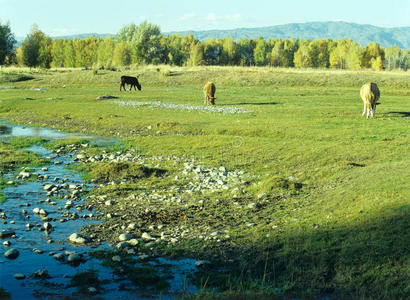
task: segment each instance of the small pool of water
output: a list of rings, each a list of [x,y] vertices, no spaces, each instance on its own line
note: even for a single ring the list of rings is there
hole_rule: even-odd
[[[69,134],[55,130],[50,129],[41,127],[30,127],[22,125],[14,124],[13,125],[3,120],[0,120],[0,134],[2,138],[19,137],[40,137],[52,139],[65,138],[69,136]]]
[[[6,121],[0,119],[0,140],[7,140],[16,137],[38,137],[50,140],[69,139],[85,139],[99,146],[105,146],[117,143],[118,139],[114,138],[110,138],[80,133],[68,133],[57,130],[42,127],[28,126],[16,124],[12,124]]]

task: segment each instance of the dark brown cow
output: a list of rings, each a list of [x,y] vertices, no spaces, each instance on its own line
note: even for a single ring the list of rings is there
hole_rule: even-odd
[[[130,92],[133,86],[134,86],[134,89],[138,88],[138,90],[141,90],[141,86],[139,83],[137,78],[136,77],[128,76],[121,76],[121,79],[120,92],[123,87],[126,91],[125,84],[129,84],[130,86]]]

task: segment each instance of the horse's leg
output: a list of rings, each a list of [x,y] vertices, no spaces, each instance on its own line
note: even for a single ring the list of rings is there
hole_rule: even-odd
[[[371,114],[372,110],[371,103],[369,102],[367,102],[367,110],[366,119],[368,119],[370,114]]]

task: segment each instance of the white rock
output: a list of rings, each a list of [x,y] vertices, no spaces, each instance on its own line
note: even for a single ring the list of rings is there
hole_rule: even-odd
[[[30,173],[25,171],[21,171],[19,174],[19,177],[23,178],[21,179],[29,178],[31,174]]]
[[[130,223],[127,228],[130,230],[134,230],[137,229],[137,224],[133,223]]]
[[[249,203],[247,207],[251,209],[258,207],[257,206],[257,204],[255,203],[250,203],[250,205]]]
[[[123,233],[125,234],[122,234],[119,236],[119,240],[122,241],[127,241],[133,238],[134,237],[133,235],[128,233]]]
[[[136,239],[131,239],[127,242],[132,246],[134,246],[138,245],[139,241]]]
[[[131,246],[130,243],[123,241],[125,242],[121,242],[116,245],[117,250],[118,249],[122,249],[129,248]]]
[[[86,155],[81,153],[76,155],[76,159],[81,159],[79,160],[84,159],[86,158]]]
[[[113,256],[112,259],[112,261],[117,262],[121,262],[121,257],[119,256]]]
[[[25,275],[20,273],[16,273],[15,275],[14,273],[14,278],[17,280],[22,280],[26,278],[26,276]]]
[[[145,240],[154,240],[156,239],[149,234],[150,233],[145,232],[143,234],[142,232],[141,238]]]
[[[49,231],[53,230],[53,227],[49,222],[45,222],[43,225],[43,226],[46,231]]]
[[[55,186],[51,184],[46,184],[45,186],[44,184],[43,190],[48,191],[52,190]]]
[[[105,203],[106,206],[110,206],[114,205],[114,201],[112,200],[109,200],[105,201]]]
[[[74,233],[69,236],[68,240],[74,243],[80,244],[84,244],[86,243],[86,239],[77,233]]]

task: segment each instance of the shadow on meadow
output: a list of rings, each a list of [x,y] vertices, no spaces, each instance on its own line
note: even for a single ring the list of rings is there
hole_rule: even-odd
[[[218,104],[218,106],[230,106],[247,105],[275,105],[279,103],[275,102],[240,102],[238,103],[232,103]]]
[[[393,112],[388,112],[387,115],[392,114],[396,115],[394,116],[403,117],[410,117],[410,112],[405,112],[395,111],[391,111]]]
[[[221,290],[252,290],[258,287],[273,293],[279,288],[285,295],[301,297],[305,299],[315,299],[320,296],[327,296],[332,299],[406,299],[410,292],[410,286],[408,281],[409,269],[408,262],[409,258],[410,230],[410,205],[393,208],[375,217],[356,221],[355,225],[329,226],[323,227],[318,225],[308,229],[290,232],[279,237],[263,238],[251,245],[239,245],[225,250],[234,261],[228,269],[224,270],[220,268],[204,270],[197,273],[196,280],[198,284],[206,282],[208,286],[215,286]]]

